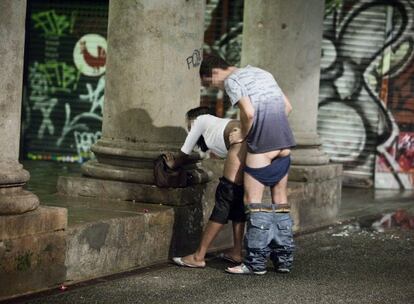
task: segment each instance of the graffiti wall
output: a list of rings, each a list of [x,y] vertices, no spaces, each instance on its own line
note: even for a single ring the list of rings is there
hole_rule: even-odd
[[[413,189],[414,185],[414,70],[414,1],[400,1],[401,6],[393,8],[391,12],[390,17],[393,26],[390,30],[388,36],[392,37],[399,34],[399,38],[391,45],[385,49],[384,64],[384,75],[382,79],[380,96],[383,103],[389,114],[390,120],[389,125],[391,126],[388,138],[378,146],[378,154],[376,160],[375,185],[378,188]],[[399,27],[401,33],[398,32]]]
[[[385,171],[400,187],[409,188],[409,184],[400,175],[401,168],[396,157],[400,154],[401,147],[407,146],[407,135],[400,132],[402,127],[408,132],[413,132],[412,124],[401,124],[403,120],[397,120],[397,111],[391,107],[396,106],[407,121],[414,121],[412,109],[403,99],[414,96],[414,87],[407,88],[402,99],[400,90],[395,83],[403,84],[401,78],[412,78],[412,72],[408,70],[413,54],[412,42],[413,30],[413,1],[343,1],[334,0],[326,2],[326,14],[324,24],[324,36],[322,56],[319,113],[318,114],[318,132],[322,140],[324,149],[330,156],[332,161],[344,164],[345,184],[364,186],[376,185],[389,188],[393,182],[381,173]],[[383,180],[379,185],[378,180]]]
[[[28,1],[25,61],[23,115],[23,150],[24,156],[30,159],[42,159],[64,161],[81,161],[91,158],[90,146],[100,138],[101,134],[102,110],[104,95],[105,80],[107,15],[108,5],[107,1],[39,1]]]

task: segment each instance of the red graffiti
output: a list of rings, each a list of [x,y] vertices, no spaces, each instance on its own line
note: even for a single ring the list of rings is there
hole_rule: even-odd
[[[83,55],[83,57],[86,63],[93,68],[99,71],[101,67],[105,66],[106,62],[106,51],[101,46],[97,46],[98,56],[95,56],[91,55],[86,46],[86,42],[81,40],[80,45],[81,52]]]

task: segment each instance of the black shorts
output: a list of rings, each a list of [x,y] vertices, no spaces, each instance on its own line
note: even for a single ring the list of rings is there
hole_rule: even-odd
[[[243,201],[244,191],[243,185],[237,185],[231,182],[222,176],[219,180],[219,183],[216,189],[215,200],[215,205],[210,218],[211,221],[223,224],[225,224],[230,220],[234,222],[245,222],[246,218]]]

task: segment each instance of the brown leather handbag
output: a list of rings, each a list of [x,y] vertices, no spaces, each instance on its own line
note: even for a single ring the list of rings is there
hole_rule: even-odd
[[[183,168],[171,169],[166,165],[164,158],[162,153],[154,162],[154,179],[155,185],[161,188],[170,188],[168,187],[177,188],[182,188],[187,186],[189,182],[189,175]]]

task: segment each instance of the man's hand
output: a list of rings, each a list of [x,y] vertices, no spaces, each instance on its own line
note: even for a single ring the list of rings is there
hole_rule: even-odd
[[[175,160],[174,156],[171,152],[167,152],[163,157],[164,157],[164,160],[166,164],[170,169],[174,169],[175,167]]]
[[[229,135],[229,139],[230,145],[241,143],[244,141],[244,137],[243,139],[241,128],[233,128]]]

